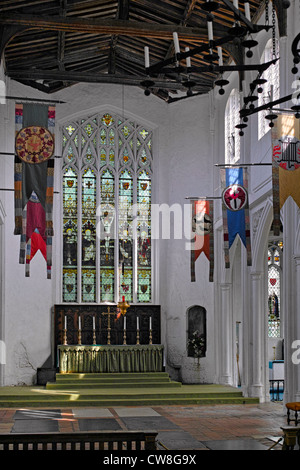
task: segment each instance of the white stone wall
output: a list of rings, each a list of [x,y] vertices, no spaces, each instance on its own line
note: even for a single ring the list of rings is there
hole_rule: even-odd
[[[154,190],[154,202],[158,204],[179,205],[181,209],[190,203],[184,198],[191,195],[208,195],[212,186],[211,142],[210,123],[207,117],[210,111],[209,96],[198,97],[168,105],[153,96],[147,97],[138,88],[102,85],[75,85],[50,97],[11,81],[9,85],[12,95],[60,100],[66,103],[56,105],[56,154],[60,154],[60,124],[73,116],[85,115],[95,111],[118,111],[154,128],[156,170]],[[31,262],[30,278],[25,278],[24,265],[18,265],[19,247],[19,236],[14,236],[14,200],[13,191],[0,195],[7,215],[5,222],[5,257],[3,261],[5,276],[5,296],[4,300],[5,324],[4,336],[7,349],[4,381],[5,385],[34,382],[37,368],[46,362],[52,350],[51,325],[53,304],[61,302],[61,267],[60,260],[61,244],[60,195],[54,195],[54,227],[52,280],[46,280],[46,263],[39,252]],[[203,254],[197,263],[196,283],[190,283],[190,256],[186,248],[186,238],[156,241],[156,253],[157,265],[155,283],[157,287],[155,303],[160,303],[162,307],[162,341],[165,346],[165,365],[172,376],[178,372],[171,366],[181,364],[183,380],[189,382],[198,381],[199,377],[195,375],[193,359],[187,358],[186,349],[187,330],[186,317],[187,308],[195,304],[204,306],[207,310],[208,352],[201,366],[202,379],[211,382],[214,376],[213,333],[213,289],[208,280],[208,263]],[[7,130],[0,129],[5,135],[7,151],[14,152],[14,101],[8,101],[5,110],[7,117]],[[8,156],[2,161],[6,187],[13,187],[14,169],[12,156]],[[60,190],[59,159],[55,163],[55,192]],[[184,227],[182,221],[182,233],[184,237]]]
[[[196,283],[190,283],[190,254],[186,249],[185,236],[155,243],[156,266],[155,277],[155,302],[162,306],[162,342],[165,347],[165,367],[173,378],[187,382],[212,382],[237,386],[241,375],[241,386],[246,396],[259,396],[262,402],[268,400],[268,362],[271,354],[268,347],[266,310],[267,290],[265,258],[269,231],[272,221],[272,191],[271,166],[252,167],[249,176],[251,229],[253,265],[247,268],[245,248],[237,241],[231,249],[231,269],[224,269],[223,236],[221,202],[216,200],[215,208],[215,283],[209,283],[209,264],[203,253],[196,263]],[[75,85],[50,97],[14,82],[6,81],[10,95],[56,99],[66,102],[57,106],[56,130],[57,154],[61,151],[59,125],[72,116],[97,111],[115,111],[129,115],[153,128],[155,141],[154,155],[156,171],[153,193],[155,203],[184,208],[189,204],[185,198],[189,196],[220,196],[220,174],[215,164],[224,162],[224,115],[226,102],[231,90],[239,86],[237,73],[225,76],[231,81],[223,97],[214,92],[168,105],[152,95],[147,98],[139,88],[114,85]],[[0,217],[4,222],[0,234],[2,280],[0,332],[6,346],[6,366],[0,366],[2,385],[34,382],[37,367],[41,367],[52,352],[51,333],[51,310],[54,304],[61,302],[61,213],[60,196],[55,194],[54,215],[53,276],[51,281],[46,279],[46,267],[42,256],[36,256],[32,263],[30,279],[25,278],[23,265],[18,265],[19,237],[13,236],[14,220],[14,200],[12,192],[0,192]],[[284,231],[284,290],[283,313],[285,349],[286,400],[300,399],[300,368],[291,362],[291,347],[294,340],[300,339],[299,311],[300,307],[299,287],[300,269],[300,214],[293,202],[289,201],[282,212]],[[194,305],[204,306],[207,313],[207,354],[200,362],[200,366],[186,354],[187,326],[186,309]],[[290,72],[292,65],[291,44],[299,29],[300,8],[298,1],[294,0],[288,12],[288,38],[280,38],[280,84],[282,96],[290,93],[292,82],[295,78]],[[252,115],[241,143],[241,163],[271,162],[271,143],[270,132],[258,141],[257,115]],[[0,150],[14,152],[14,101],[8,101],[6,107],[0,106]],[[0,157],[0,187],[13,188],[13,156]],[[256,35],[259,45],[251,61],[257,64],[271,33],[262,32]],[[239,363],[236,356],[236,331],[239,324]],[[60,191],[59,169],[55,174],[55,190]],[[247,74],[246,89],[257,74]]]

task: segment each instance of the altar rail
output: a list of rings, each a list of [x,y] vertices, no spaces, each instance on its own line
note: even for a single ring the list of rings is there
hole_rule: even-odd
[[[28,434],[24,433],[20,433],[0,434],[0,451],[45,450],[78,450],[82,451],[105,450],[156,450],[156,440],[157,432],[113,431],[114,432],[104,431],[97,431],[93,432],[89,432],[55,433],[32,433]]]

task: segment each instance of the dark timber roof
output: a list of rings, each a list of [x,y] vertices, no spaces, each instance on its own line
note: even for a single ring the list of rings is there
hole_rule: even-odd
[[[0,0],[0,28],[1,50],[5,62],[6,72],[11,78],[47,93],[51,93],[80,82],[118,83],[137,86],[146,78],[144,56],[144,45],[149,47],[151,66],[174,56],[173,30],[178,33],[181,51],[187,46],[191,49],[208,44],[207,21],[207,12],[201,9],[206,0],[121,0],[117,1],[99,0],[28,0]],[[182,95],[184,88],[176,73],[156,74],[153,93],[164,100],[171,101]],[[219,0],[220,7],[214,14],[214,39],[222,38],[234,24],[234,13],[223,0]],[[197,82],[193,93],[206,93],[213,88],[215,80],[219,74],[212,68],[192,73],[189,79]],[[245,51],[240,45],[241,39],[233,37],[231,42],[223,45],[224,63],[242,63]],[[252,22],[256,23],[266,2],[261,0],[249,0]],[[207,49],[192,56],[191,61],[193,68],[211,65],[207,60]],[[240,8],[244,13],[243,1],[239,0]],[[182,60],[184,67],[186,62]]]

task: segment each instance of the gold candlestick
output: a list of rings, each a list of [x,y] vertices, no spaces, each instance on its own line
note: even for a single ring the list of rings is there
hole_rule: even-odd
[[[123,332],[123,344],[126,345],[127,344],[126,341],[126,329],[124,329]]]
[[[94,328],[93,331],[93,345],[96,345],[96,333]]]
[[[139,329],[137,329],[137,333],[136,342],[137,345],[140,344],[139,337]]]
[[[110,307],[108,307],[108,311],[106,312],[102,312],[103,315],[107,315],[108,317],[107,335],[107,344],[110,345],[110,333],[111,329],[110,324],[110,317],[111,315],[115,315],[115,312],[111,312],[110,309]]]
[[[152,329],[150,329],[149,334],[149,344],[152,344]]]
[[[78,329],[78,345],[81,345],[81,329]]]

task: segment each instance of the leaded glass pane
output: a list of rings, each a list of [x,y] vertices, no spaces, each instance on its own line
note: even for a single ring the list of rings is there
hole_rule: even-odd
[[[77,299],[77,175],[72,168],[67,168],[64,173],[63,180],[63,299],[67,302],[75,302]]]
[[[82,284],[82,302],[94,302],[96,299],[96,236],[96,221],[95,217],[96,211],[96,178],[92,169],[86,169],[82,178],[82,201],[81,205],[82,209]]]
[[[240,99],[238,90],[234,89],[231,93],[229,97],[226,105],[225,114],[225,163],[234,164],[240,157],[240,139],[239,132],[236,126],[239,122],[239,117]]]
[[[62,130],[63,150],[63,302],[92,302],[103,301],[116,302],[124,296],[128,302],[151,302],[151,185],[152,155],[152,135],[149,130],[126,118],[106,113],[76,120],[64,126]],[[139,204],[139,211],[133,215],[134,203]],[[76,291],[80,285],[80,298]],[[116,221],[115,210],[119,216]],[[80,235],[80,245],[77,244]]]
[[[120,274],[120,295],[125,296],[126,301],[132,301],[132,289],[133,285],[132,268],[133,267],[132,244],[131,224],[132,220],[133,190],[133,181],[131,172],[127,170],[123,170],[119,179],[119,205],[118,203],[119,215],[118,223],[119,229],[119,263],[121,267]]]
[[[151,302],[151,181],[150,176],[147,171],[142,171],[139,176],[137,186],[138,217],[137,232],[138,232],[137,239],[137,261],[138,279],[137,294],[139,302]]]
[[[100,192],[101,192],[100,237],[100,300],[114,302],[114,271],[115,257],[114,253],[115,249],[115,232],[114,228],[115,220],[115,187],[114,176],[110,170],[105,170],[101,176],[101,185]]]
[[[280,319],[281,297],[281,254],[282,242],[271,242],[268,251],[268,315],[269,333],[269,337],[280,337]]]
[[[106,113],[102,118],[102,122],[105,126],[109,127],[110,126],[114,123],[114,120],[112,116],[108,113]]]
[[[267,80],[265,84],[262,87],[262,91],[258,95],[258,107],[262,106],[271,101],[279,100],[280,92],[280,74],[279,72],[280,62],[278,59],[277,62],[273,64],[264,71],[261,77],[262,78]],[[273,42],[271,38],[267,44],[261,58],[261,63],[266,63],[279,57],[279,43],[277,39],[275,39],[275,57],[273,57]],[[268,120],[265,118],[269,111],[270,110],[263,110],[258,113],[258,139],[262,138],[270,129]]]

